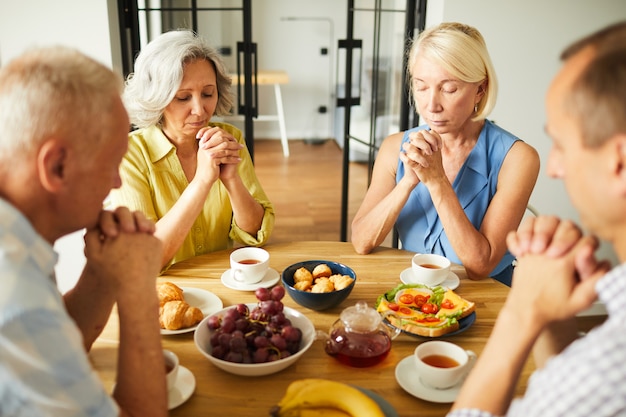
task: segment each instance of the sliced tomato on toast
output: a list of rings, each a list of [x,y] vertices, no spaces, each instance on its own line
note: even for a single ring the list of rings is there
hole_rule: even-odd
[[[453,291],[440,287],[431,288],[418,284],[402,284],[377,298],[376,309],[392,325],[401,329],[406,332],[427,337],[438,337],[458,330],[460,326],[458,320],[468,316],[475,310],[475,303],[465,300]]]

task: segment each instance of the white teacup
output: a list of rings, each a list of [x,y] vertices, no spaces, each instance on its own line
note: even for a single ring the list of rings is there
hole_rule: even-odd
[[[450,272],[451,262],[446,257],[435,254],[415,254],[412,259],[412,273],[410,277],[406,277],[413,283],[418,283],[433,287],[438,285],[445,281]]]
[[[232,275],[235,280],[242,284],[255,284],[261,281],[267,272],[269,267],[269,253],[262,248],[250,247],[245,247],[233,251],[230,256],[230,262]]]
[[[429,341],[423,343],[416,347],[414,354],[415,363],[417,368],[418,374],[423,384],[438,389],[445,389],[453,387],[460,383],[467,375],[473,366],[477,358],[476,354],[472,351],[466,350],[455,344],[443,341]]]
[[[163,350],[164,357],[165,361],[166,375],[167,386],[168,392],[175,387],[177,377],[179,368],[179,359],[177,355],[173,352],[169,350]]]

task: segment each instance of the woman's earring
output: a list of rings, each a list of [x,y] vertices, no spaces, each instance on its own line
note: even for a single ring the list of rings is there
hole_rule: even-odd
[[[477,113],[478,111],[478,104],[475,104],[474,109],[474,113]]]

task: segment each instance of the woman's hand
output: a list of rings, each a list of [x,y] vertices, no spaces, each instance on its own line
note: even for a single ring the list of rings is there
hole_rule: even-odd
[[[446,178],[442,160],[442,139],[436,132],[432,131],[421,130],[421,131],[411,133],[409,137],[409,142],[403,144],[404,153],[401,153],[400,158],[403,162],[407,173],[411,172],[422,182],[426,184],[430,181],[437,178]]]
[[[241,159],[238,153],[243,147],[233,136],[224,130],[218,127],[207,127],[201,129],[197,135],[199,141],[198,160],[198,165],[197,174],[201,171],[203,176],[214,181],[218,178],[227,181],[237,175],[237,167]]]

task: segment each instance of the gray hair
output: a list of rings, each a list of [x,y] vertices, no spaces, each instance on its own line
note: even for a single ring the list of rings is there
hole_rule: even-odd
[[[153,40],[138,54],[135,64],[135,71],[127,77],[126,86],[123,97],[132,124],[139,128],[143,128],[160,124],[164,110],[173,99],[182,82],[184,67],[186,63],[202,58],[212,64],[215,69],[217,82],[218,100],[215,112],[216,117],[229,114],[233,105],[234,97],[231,88],[231,80],[220,54],[203,39],[191,31],[187,30],[176,30],[161,34]]]
[[[485,93],[477,105],[477,111],[472,120],[483,120],[489,115],[495,106],[497,97],[498,87],[495,71],[483,37],[479,31],[473,27],[461,23],[451,22],[445,22],[437,26],[425,30],[413,42],[409,52],[408,63],[409,79],[412,78],[411,70],[418,55],[423,54],[438,63],[453,76],[462,81],[472,83],[486,81]]]
[[[122,78],[100,63],[74,49],[60,46],[54,46],[29,50],[0,69],[0,159],[12,158],[17,154],[24,154],[35,149],[45,139],[53,135],[74,138],[77,146],[84,149],[95,141],[106,140],[107,125],[111,123],[111,119],[101,116],[119,99],[123,86]]]

